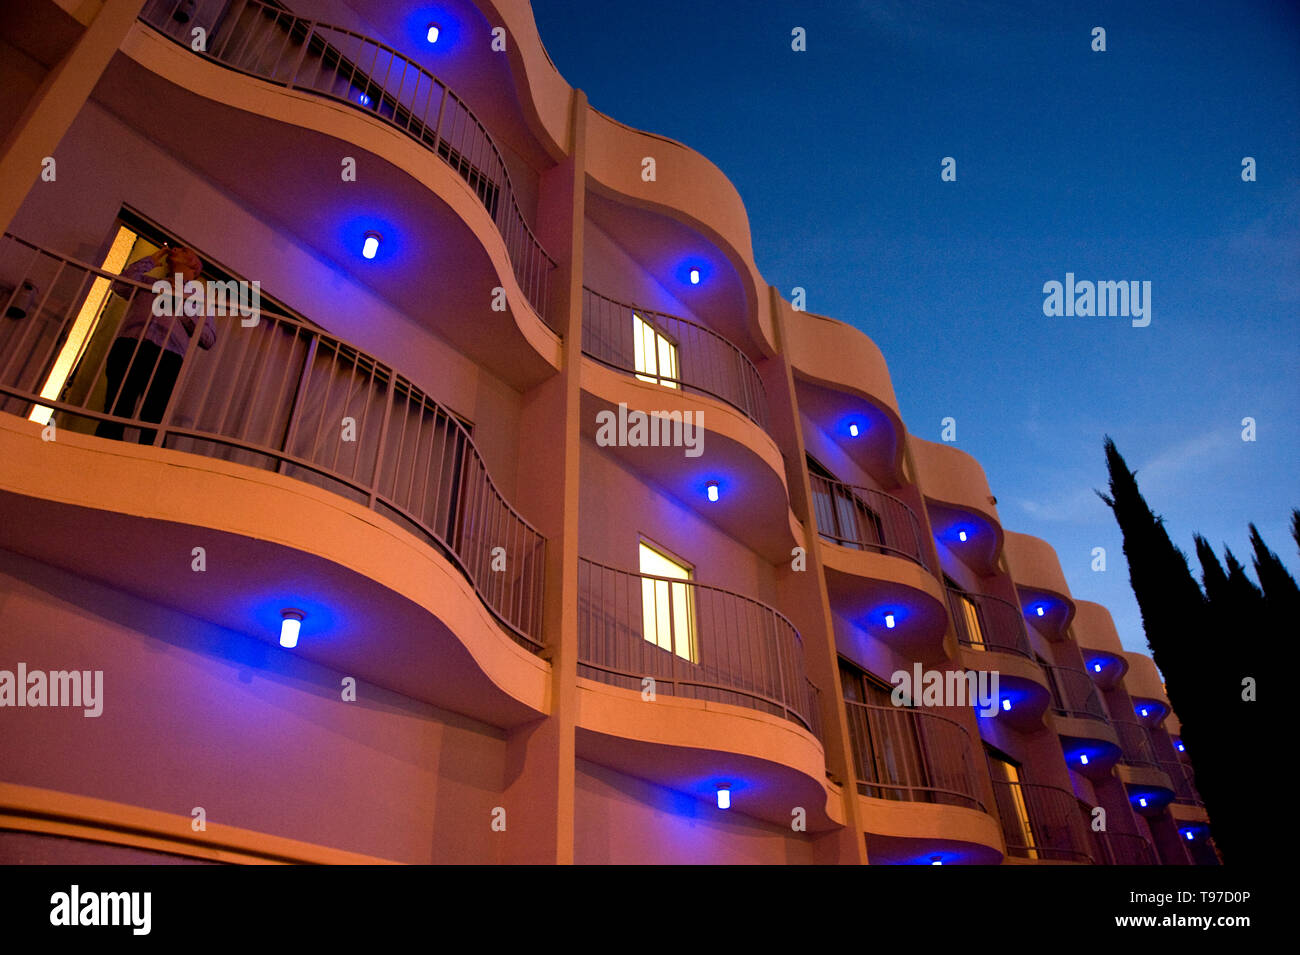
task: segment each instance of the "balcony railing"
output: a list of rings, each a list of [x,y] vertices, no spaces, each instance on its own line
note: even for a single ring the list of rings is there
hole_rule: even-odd
[[[462,100],[438,79],[391,47],[353,31],[298,16],[263,0],[149,0],[140,14],[142,21],[202,57],[259,79],[349,105],[402,132],[448,164],[469,185],[490,214],[505,243],[515,276],[530,304],[557,334],[562,329],[547,316],[548,284],[555,265],[524,220],[504,158],[487,131]],[[194,51],[194,28],[206,29],[206,51]]]
[[[1122,720],[1112,720],[1112,725],[1119,739],[1124,761],[1130,765],[1156,768],[1157,762],[1149,732],[1146,727],[1135,722]]]
[[[655,693],[736,705],[780,716],[803,726],[820,738],[818,690],[806,677],[802,644],[798,631],[783,614],[759,602],[718,587],[622,570],[585,559],[579,560],[579,675],[614,685],[644,692],[644,678],[653,678]]]
[[[1020,609],[1015,605],[992,595],[972,593],[948,587],[949,606],[959,642],[963,645],[978,650],[989,650],[1017,655],[1030,659],[1034,659]]]
[[[1054,709],[1058,714],[1069,717],[1108,721],[1107,713],[1087,672],[1066,667],[1046,665],[1044,669],[1052,692]]]
[[[1093,862],[1089,831],[1080,812],[1078,801],[1072,793],[1050,785],[994,780],[994,790],[1008,853],[1021,858],[1049,861]]]
[[[1155,851],[1146,839],[1135,833],[1112,831],[1095,832],[1095,846],[1094,857],[1100,864],[1115,865],[1141,865],[1146,866],[1159,864]]]
[[[1180,760],[1161,760],[1159,766],[1171,779],[1175,795],[1175,802],[1186,805],[1203,806],[1202,800],[1195,786],[1194,777],[1191,767]]]
[[[458,567],[511,636],[529,649],[540,648],[545,539],[500,495],[464,424],[389,366],[300,319],[263,310],[256,324],[246,328],[240,314],[214,317],[216,341],[204,349],[200,334],[189,337],[178,318],[155,317],[131,335],[113,334],[145,296],[145,316],[158,306],[149,283],[130,281],[5,234],[0,253],[0,411],[45,422],[53,411],[59,427],[123,440],[126,428],[139,428],[141,442],[281,473],[332,491],[396,520],[441,550]],[[189,345],[185,354],[157,347],[173,331]]]
[[[886,706],[845,700],[859,792],[875,798],[951,805],[985,810],[977,789],[972,742],[966,728],[946,716],[917,707]]]
[[[901,556],[929,569],[929,565],[918,520],[910,506],[892,495],[874,489],[842,483],[811,473],[810,478],[819,535],[843,547],[869,550]]]
[[[586,355],[615,369],[664,386],[702,394],[724,401],[765,429],[768,423],[765,389],[756,367],[741,350],[721,335],[695,322],[622,303],[583,288],[583,350]]]

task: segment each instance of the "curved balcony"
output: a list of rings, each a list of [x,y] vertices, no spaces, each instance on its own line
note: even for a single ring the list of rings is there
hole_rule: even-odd
[[[1010,602],[988,594],[977,594],[948,587],[948,598],[958,640],[963,645],[977,650],[994,651],[1034,659],[1020,609]]]
[[[1093,863],[1089,830],[1073,793],[1051,785],[994,780],[994,790],[1009,855],[1029,860]]]
[[[194,5],[192,0],[150,0],[140,14],[141,21],[199,56],[258,79],[348,105],[372,116],[416,141],[452,168],[470,187],[491,216],[504,241],[517,280],[530,304],[557,335],[563,330],[546,315],[550,275],[555,265],[523,218],[503,155],[481,122],[445,84],[391,47],[352,31],[299,16],[261,0],[235,0],[227,6]],[[207,51],[193,51],[192,32],[197,26],[207,31]]]
[[[1191,767],[1180,760],[1161,760],[1158,764],[1159,768],[1164,771],[1173,784],[1174,801],[1181,804],[1200,807],[1204,804],[1195,786],[1194,775]]]
[[[738,347],[707,327],[688,320],[618,302],[584,287],[583,294],[583,353],[612,368],[662,386],[705,395],[726,402],[766,431],[768,411],[764,386],[756,367]]]
[[[262,311],[256,324],[246,328],[240,315],[215,316],[216,338],[209,350],[180,328],[180,318],[156,318],[135,334],[135,341],[120,389],[136,376],[145,398],[109,395],[110,336],[99,321],[113,294],[128,304],[153,287],[74,261],[7,234],[0,248],[0,328],[0,411],[120,440],[139,428],[140,442],[275,472],[329,490],[388,517],[440,550],[461,572],[510,637],[529,649],[540,649],[545,539],[501,496],[464,424],[390,366],[296,317]],[[150,345],[151,335],[165,340],[172,330],[189,344],[164,408],[153,402],[151,380],[164,371],[162,356],[175,354]],[[355,429],[350,435],[341,426],[350,419]]]
[[[859,792],[863,795],[879,799],[934,803],[984,811],[976,781],[972,741],[966,728],[948,717],[916,707],[895,707],[845,700]]]
[[[1112,725],[1119,739],[1123,760],[1131,766],[1139,766],[1157,768],[1158,765],[1149,732],[1146,727],[1131,721],[1113,720]]]
[[[1096,833],[1096,846],[1095,859],[1105,865],[1159,865],[1154,849],[1146,839],[1136,833],[1122,832],[1108,830]]]
[[[818,532],[824,539],[851,549],[868,550],[903,557],[930,570],[919,522],[913,510],[904,502],[884,492],[831,480],[816,474],[810,474]]]
[[[579,559],[579,675],[612,685],[642,691],[645,677],[653,678],[656,693],[697,700],[736,705],[785,718],[802,726],[820,739],[818,690],[806,676],[801,635],[784,615],[760,602],[715,586],[625,571],[583,558]]]
[[[1049,679],[1049,687],[1052,692],[1054,709],[1061,716],[1106,722],[1108,718],[1104,707],[1091,680],[1086,672],[1067,667],[1047,665],[1044,669]]]

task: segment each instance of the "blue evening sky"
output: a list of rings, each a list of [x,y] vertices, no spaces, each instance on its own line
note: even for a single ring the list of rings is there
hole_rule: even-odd
[[[938,441],[942,417],[957,418],[957,444],[984,464],[1005,527],[1043,537],[1055,545],[1074,595],[1107,605],[1128,648],[1146,650],[1116,523],[1092,490],[1106,485],[1102,435],[1111,434],[1199,578],[1191,537],[1197,530],[1249,562],[1248,521],[1300,577],[1300,560],[1288,532],[1290,508],[1300,505],[1300,169],[1300,4],[1285,2],[1002,3],[907,0],[836,2],[533,0],[541,36],[560,71],[597,108],[631,125],[675,138],[706,155],[735,183],[749,211],[758,268],[789,299],[794,285],[807,289],[807,308],[857,325],[877,342],[888,360],[905,422],[916,435]],[[1151,281],[1152,324],[1142,329],[1119,317],[1044,317],[1043,283],[1076,279]],[[957,182],[940,181],[940,160],[957,159]],[[791,51],[792,28],[807,29],[807,53]],[[1107,52],[1091,51],[1092,27],[1105,27]],[[1106,548],[1107,572],[1091,571],[1091,551]],[[1257,160],[1257,182],[1241,181],[1245,156]],[[1257,421],[1257,442],[1242,441],[1242,418]]]

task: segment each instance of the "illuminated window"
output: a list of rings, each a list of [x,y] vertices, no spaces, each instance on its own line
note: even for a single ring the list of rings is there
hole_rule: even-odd
[[[989,753],[988,757],[991,773],[1004,798],[999,800],[999,808],[1003,818],[1004,833],[1008,843],[1008,849],[1025,858],[1038,859],[1039,854],[1018,766],[1011,761]]]
[[[633,313],[634,331],[635,366],[639,380],[657,383],[672,388],[678,388],[679,373],[677,345],[651,324]]]
[[[698,662],[695,641],[694,611],[692,587],[685,583],[672,583],[673,580],[690,581],[693,576],[691,570],[645,543],[640,543],[640,572],[644,575],[669,579],[665,580],[643,578],[643,623],[645,639],[693,663]]]
[[[972,596],[961,589],[952,579],[945,575],[944,580],[956,603],[955,611],[958,618],[959,636],[963,635],[971,649],[983,651],[987,649],[978,604]]]
[[[93,281],[67,337],[41,390],[41,397],[56,400],[62,398],[73,369],[81,362],[110,300],[110,280],[97,276]],[[120,273],[128,262],[153,251],[156,247],[148,246],[139,254],[134,250],[139,236],[125,226],[119,226],[109,250],[100,267],[105,271]],[[29,415],[29,420],[44,425],[48,424],[54,412],[53,408],[37,404]]]

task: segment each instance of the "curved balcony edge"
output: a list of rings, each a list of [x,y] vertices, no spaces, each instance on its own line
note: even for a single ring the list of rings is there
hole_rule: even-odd
[[[293,14],[262,0],[239,0],[206,25],[206,49],[195,51],[191,43],[192,17],[177,21],[173,15],[186,0],[153,0],[140,15],[141,23],[195,55],[226,68],[292,90],[308,93],[361,111],[410,138],[451,167],[472,190],[492,218],[504,242],[516,278],[529,304],[557,335],[563,332],[548,309],[549,279],[556,265],[523,217],[504,157],[485,127],[453,91],[418,64],[383,43],[350,30]]]
[[[583,286],[583,354],[609,367],[664,387],[689,389],[727,403],[766,431],[768,415],[766,391],[756,366],[735,344],[713,330],[697,322],[618,301]]]
[[[795,626],[780,612],[756,600],[713,585],[632,572],[579,557],[579,676],[627,689],[643,690],[646,677],[652,679],[656,694],[742,706],[795,722],[820,740],[819,690],[805,675],[802,640]]]
[[[64,424],[94,425],[98,436],[123,440],[128,427],[138,429],[142,443],[278,472],[356,501],[414,531],[455,564],[493,615],[516,641],[535,651],[540,650],[545,538],[507,502],[495,485],[467,429],[458,419],[390,366],[294,316],[261,312],[250,328],[239,315],[212,316],[213,342],[184,332],[179,317],[153,317],[131,333],[124,318],[110,349],[97,324],[114,297],[126,301],[124,316],[152,312],[153,285],[81,263],[5,233],[0,251],[20,249],[26,261],[19,274],[5,275],[7,312],[25,287],[33,289],[29,315],[0,325],[0,410],[44,424],[61,415]],[[175,376],[163,409],[152,408],[155,378]],[[171,343],[176,336],[189,342],[184,356],[160,347],[153,339]],[[357,423],[350,439],[326,423],[346,418]],[[112,355],[124,341],[125,368],[114,370]],[[493,564],[504,553],[509,573],[493,572]]]

